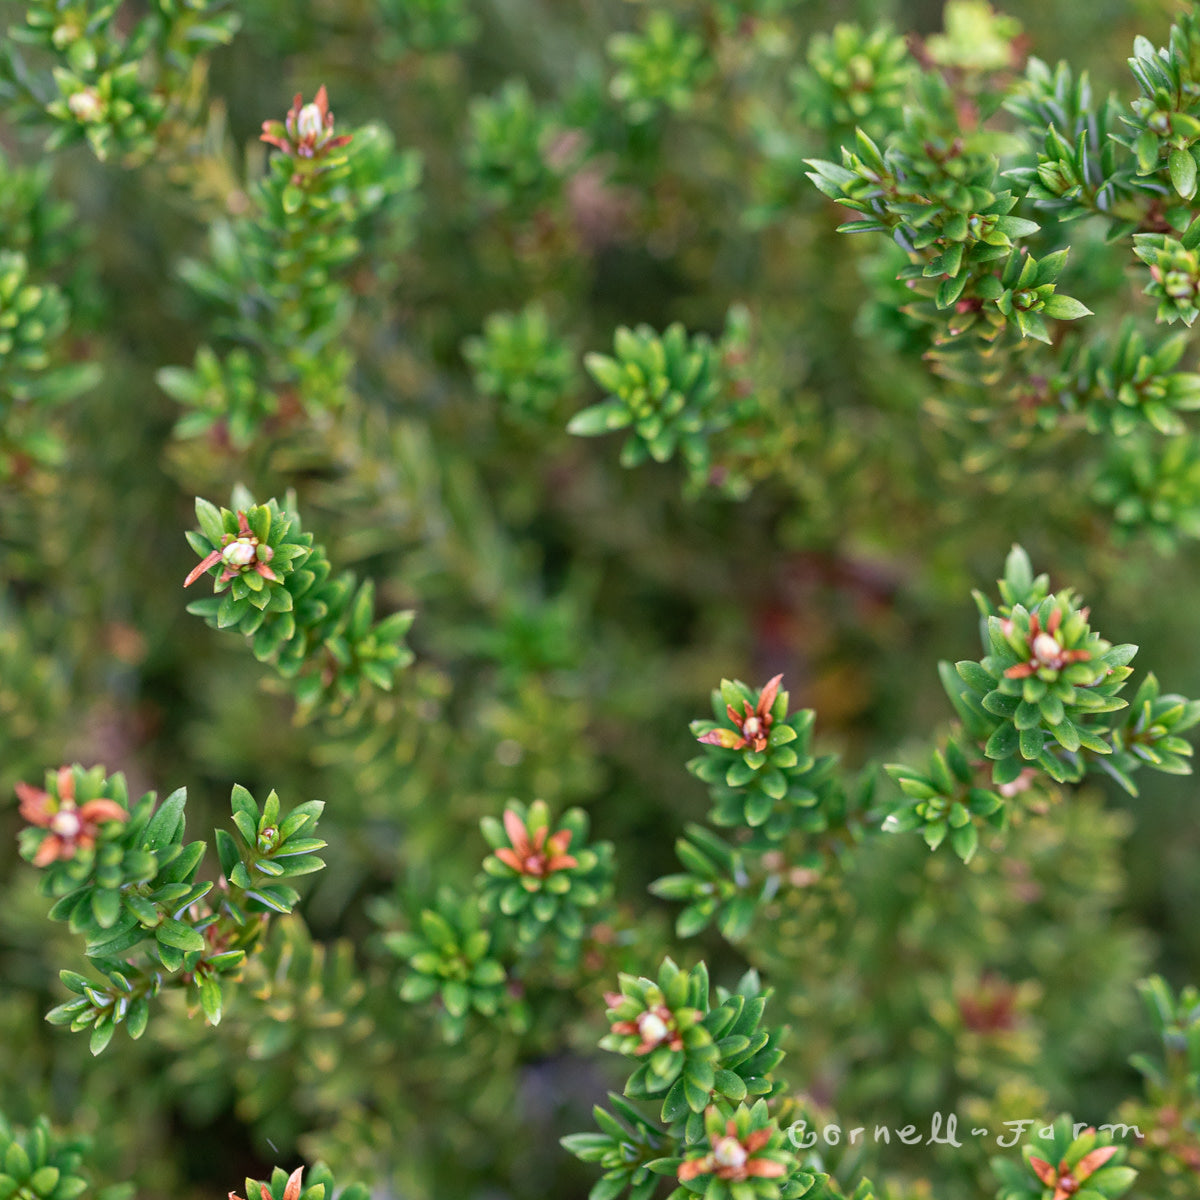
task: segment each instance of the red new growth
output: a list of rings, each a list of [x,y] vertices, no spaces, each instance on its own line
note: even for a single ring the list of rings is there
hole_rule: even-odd
[[[1083,1156],[1073,1168],[1069,1167],[1065,1159],[1055,1168],[1047,1161],[1030,1156],[1029,1164],[1043,1184],[1054,1189],[1052,1200],[1068,1200],[1078,1192],[1085,1181],[1117,1152],[1117,1146],[1099,1147]]]
[[[351,135],[333,136],[334,117],[329,110],[326,89],[322,84],[313,103],[302,105],[302,94],[297,93],[284,122],[264,121],[260,140],[273,145],[287,153],[303,158],[314,159],[333,149],[346,145],[352,140]]]
[[[683,1042],[672,1013],[665,1005],[659,1004],[643,1012],[635,1019],[614,1022],[611,1026],[612,1033],[638,1036],[642,1041],[632,1052],[638,1055],[644,1055],[663,1045],[674,1051],[683,1050]],[[625,999],[620,993],[607,993],[605,997],[607,1006],[612,1010]]]
[[[20,802],[20,814],[30,825],[50,830],[50,835],[41,842],[32,861],[34,866],[43,867],[52,862],[71,859],[79,848],[87,849],[94,846],[101,824],[107,821],[124,821],[128,819],[128,811],[116,801],[103,798],[94,799],[77,806],[75,802],[75,779],[70,767],[61,767],[57,774],[58,799],[21,781],[14,786]]]
[[[504,823],[512,848],[503,847],[495,851],[496,857],[520,874],[535,877],[543,877],[553,872],[578,865],[577,860],[566,852],[572,838],[571,830],[562,830],[549,838],[545,827],[540,828],[531,838],[525,824],[514,810],[506,809],[503,817]]]
[[[211,551],[186,577],[184,586],[188,587],[213,566],[223,562],[224,568],[216,583],[225,583],[250,568],[269,582],[278,582],[278,576],[267,564],[274,555],[274,551],[254,535],[244,512],[238,512],[238,535],[224,534],[222,548]]]
[[[281,1200],[299,1200],[301,1192],[301,1179],[303,1167],[298,1167],[289,1177]],[[271,1191],[266,1183],[260,1184],[261,1200],[273,1200]],[[230,1200],[242,1200],[231,1190],[228,1195]]]
[[[744,702],[744,713],[740,713],[731,705],[727,705],[727,714],[739,732],[727,729],[716,729],[697,737],[699,742],[736,750],[751,746],[754,751],[760,752],[767,748],[770,730],[774,719],[771,713],[783,676],[779,674],[771,679],[762,689],[757,705],[752,709],[748,700]]]
[[[744,1139],[738,1138],[736,1123],[729,1119],[724,1136],[710,1135],[711,1152],[701,1157],[685,1161],[678,1167],[677,1176],[680,1182],[686,1182],[708,1173],[726,1181],[739,1182],[752,1178],[777,1178],[786,1174],[786,1166],[770,1159],[754,1157],[767,1144],[771,1135],[770,1130],[764,1129],[747,1134]]]
[[[1046,630],[1041,631],[1038,614],[1033,614],[1030,619],[1028,639],[1030,654],[1028,661],[1010,667],[1004,673],[1005,677],[1012,679],[1030,677],[1043,668],[1061,669],[1072,663],[1091,659],[1087,650],[1067,650],[1059,642],[1056,635],[1062,620],[1062,609],[1055,609],[1048,620]]]

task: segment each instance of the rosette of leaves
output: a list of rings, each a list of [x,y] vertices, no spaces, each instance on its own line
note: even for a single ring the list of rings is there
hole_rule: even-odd
[[[1154,674],[1149,672],[1131,700],[1125,722],[1112,731],[1113,755],[1101,761],[1101,767],[1117,778],[1131,795],[1137,796],[1137,787],[1130,776],[1143,764],[1166,773],[1184,775],[1192,773],[1191,759],[1193,752],[1191,744],[1180,735],[1200,722],[1200,703],[1176,694],[1160,694],[1159,684]]]
[[[905,278],[938,280],[934,298],[938,309],[945,309],[975,292],[972,285],[994,275],[995,264],[1008,258],[1019,240],[1038,232],[1038,223],[1010,215],[1018,200],[1011,191],[999,187],[998,164],[990,155],[965,153],[957,161],[943,165],[933,162],[928,155],[911,154],[904,133],[898,134],[882,149],[860,129],[856,131],[854,149],[843,148],[841,165],[818,159],[809,160],[809,178],[822,193],[863,217],[839,226],[839,232],[888,233],[916,260]],[[939,91],[933,98],[935,107],[949,99]]]
[[[983,300],[994,304],[997,311],[1006,318],[1016,323],[1022,337],[1031,337],[1049,344],[1051,339],[1045,319],[1074,320],[1092,314],[1078,299],[1056,292],[1057,282],[1066,261],[1068,250],[1063,249],[1037,260],[1030,254],[1010,253],[999,278],[988,276],[976,283],[975,294]]]
[[[91,1146],[87,1139],[66,1136],[53,1130],[45,1117],[38,1117],[28,1129],[15,1128],[0,1111],[0,1195],[25,1200],[73,1200],[83,1194],[94,1195],[95,1200],[127,1200],[133,1193],[133,1184],[118,1184],[95,1190],[82,1164]]]
[[[100,160],[115,152],[132,161],[142,162],[160,147],[158,132],[174,118],[183,118],[195,100],[194,80],[204,72],[204,56],[216,46],[230,42],[240,23],[240,17],[221,3],[155,4],[133,19],[115,4],[72,5],[37,0],[25,6],[23,24],[12,27],[0,64],[0,79],[28,112],[53,118],[54,127],[46,142],[52,148],[86,141]],[[34,58],[27,57],[25,46],[38,52]]]
[[[680,450],[693,476],[706,477],[709,460],[708,435],[728,425],[729,415],[713,410],[721,391],[720,354],[706,334],[688,335],[682,324],[673,323],[661,337],[645,324],[634,330],[619,326],[614,336],[614,357],[589,352],[583,361],[590,376],[610,394],[603,401],[577,413],[568,424],[568,432],[580,436],[595,436],[627,428],[632,431],[622,447],[620,459],[622,466],[633,467],[650,459],[664,463]]]
[[[661,1119],[669,1124],[691,1112],[702,1113],[716,1085],[716,1064],[721,1054],[709,1029],[702,1022],[708,1008],[709,983],[706,967],[701,963],[688,972],[681,971],[670,958],[664,959],[656,981],[623,974],[619,977],[620,992],[606,996],[610,1033],[600,1040],[600,1047],[639,1062],[626,1085],[625,1094],[631,1098],[644,1099],[665,1095]]]
[[[607,52],[616,66],[609,87],[610,95],[623,106],[627,119],[634,124],[646,123],[666,109],[676,112],[686,112],[691,108],[696,90],[711,73],[712,67],[703,42],[697,34],[679,27],[672,16],[665,9],[653,9],[648,12],[641,32],[615,34],[608,39]]]
[[[391,54],[443,52],[470,43],[478,33],[479,21],[471,12],[468,0],[386,0],[380,6],[381,16],[390,35],[386,51]]]
[[[1164,339],[1157,347],[1150,348],[1131,320],[1127,321],[1113,344],[1086,344],[1071,354],[1053,380],[1053,394],[1069,411],[1082,413],[1090,432],[1110,432],[1123,438],[1141,426],[1149,426],[1163,434],[1178,435],[1187,429],[1179,414],[1200,409],[1200,373],[1174,371],[1187,348],[1188,336],[1181,334]]]
[[[1132,669],[1126,665],[1136,653],[1135,645],[1113,646],[1091,630],[1086,613],[1069,589],[1059,595],[1048,595],[1031,609],[1020,603],[1002,606],[998,613],[986,613],[984,646],[990,652],[980,661],[965,660],[956,664],[957,673],[968,688],[962,699],[974,712],[997,719],[983,747],[985,756],[993,761],[992,782],[1001,785],[1014,784],[1027,764],[1035,764],[1058,782],[1078,781],[1087,765],[1083,752],[1099,755],[1112,754],[1110,714],[1127,706],[1118,696]],[[1011,591],[1032,591],[1036,585],[1025,553],[1014,548],[1006,567]]]
[[[561,174],[556,168],[552,145],[558,133],[558,123],[554,115],[540,111],[524,79],[509,79],[494,97],[476,97],[471,104],[465,155],[467,171],[478,194],[489,204],[517,218],[527,217],[556,198],[561,184]]]
[[[1157,301],[1156,320],[1170,324],[1180,320],[1190,328],[1200,313],[1200,216],[1192,221],[1179,238],[1167,233],[1140,233],[1133,236],[1134,254],[1149,267],[1150,280],[1143,293]]]
[[[290,913],[299,899],[299,893],[286,881],[323,869],[325,862],[315,853],[328,845],[323,839],[312,836],[324,807],[324,801],[311,801],[299,804],[284,816],[277,793],[272,790],[260,809],[252,794],[240,784],[234,784],[231,795],[233,832],[219,829],[215,831],[216,846],[223,874],[231,886],[222,903],[241,925],[246,922],[248,914],[265,912]]]
[[[480,827],[493,852],[485,860],[478,884],[479,902],[483,911],[492,915],[496,939],[514,944],[518,954],[531,954],[544,939],[552,936],[555,958],[566,964],[576,960],[588,923],[594,923],[611,892],[614,871],[612,843],[602,842],[588,844],[589,820],[582,808],[570,808],[552,829],[548,806],[540,799],[527,806],[514,799],[506,805],[503,822],[484,816]]]
[[[794,830],[816,830],[825,827],[820,804],[836,787],[837,756],[815,756],[811,750],[811,733],[816,714],[810,709],[788,714],[788,693],[779,687],[783,676],[777,676],[755,692],[740,681],[723,680],[711,697],[716,720],[696,720],[689,725],[693,735],[704,745],[704,755],[687,763],[689,771],[708,785],[714,806],[709,818],[719,826],[746,826],[756,833],[755,845],[777,842]]]
[[[1070,1117],[1064,1115],[1022,1148],[1023,1165],[1004,1158],[993,1158],[991,1167],[1001,1184],[996,1200],[1066,1200],[1116,1200],[1129,1190],[1138,1174],[1134,1169],[1124,1165],[1126,1149],[1112,1143],[1111,1133],[1087,1129],[1077,1138],[1073,1137],[1073,1127]]]
[[[790,78],[798,110],[807,125],[839,138],[851,135],[855,128],[863,128],[869,135],[879,134],[898,119],[897,112],[904,100],[914,66],[904,39],[885,23],[867,31],[855,23],[838,23],[830,34],[818,33],[808,43],[806,67],[797,69]]]
[[[318,1161],[313,1167],[306,1182],[303,1176],[303,1168],[297,1168],[289,1174],[278,1166],[273,1169],[270,1181],[245,1180],[245,1200],[369,1200],[370,1190],[363,1184],[352,1184],[337,1192],[334,1177],[327,1165]],[[230,1200],[243,1200],[230,1191]]]
[[[250,793],[235,785],[233,801],[235,827],[255,830],[254,845],[240,844],[230,835],[218,830],[218,848],[226,876],[218,904],[201,905],[215,884],[196,879],[206,843],[184,841],[186,789],[179,789],[158,805],[150,792],[129,810],[128,820],[105,823],[91,855],[84,848],[54,867],[77,865],[74,871],[52,870],[43,881],[43,889],[61,897],[48,914],[87,938],[86,955],[106,980],[100,984],[72,971],[61,971],[62,982],[77,997],[54,1008],[46,1019],[78,1031],[91,1027],[91,1050],[97,1054],[108,1044],[117,1025],[124,1023],[133,1039],[141,1036],[148,1020],[149,1002],[164,986],[182,987],[211,1024],[219,1023],[223,1006],[222,977],[235,974],[258,939],[264,912],[290,912],[299,894],[278,880],[320,869],[324,864],[310,852],[325,843],[294,835],[312,830],[320,804],[304,805],[282,821],[274,792],[264,809],[262,821]],[[70,772],[80,819],[98,796],[127,809],[123,777],[104,778],[102,767],[86,773],[77,767]],[[53,780],[58,793],[63,791],[65,777],[61,770]],[[80,877],[80,867],[91,861],[92,869]]]
[[[1091,489],[1092,497],[1110,512],[1119,537],[1146,536],[1161,554],[1174,554],[1182,539],[1200,539],[1200,440],[1193,434],[1186,434],[1161,442],[1134,435],[1111,446]]]
[[[313,544],[313,536],[302,532],[298,514],[282,511],[274,499],[261,506],[241,497],[247,506],[232,512],[198,498],[195,505],[201,532],[188,531],[188,541],[203,560],[188,576],[186,587],[204,571],[216,571],[213,597],[189,603],[187,612],[203,617],[214,628],[236,628],[249,638],[258,661],[271,662],[282,677],[288,680],[298,701],[298,719],[303,720],[322,705],[338,712],[370,686],[390,690],[395,674],[414,658],[404,640],[415,614],[407,609],[374,621],[374,586],[369,580],[358,584],[351,571],[332,578],[332,567],[322,546]]]
[[[1017,165],[1005,173],[1020,185],[1026,199],[1068,221],[1093,213],[1109,218],[1112,238],[1127,236],[1139,226],[1154,193],[1136,186],[1132,164],[1124,160],[1120,145],[1125,135],[1127,113],[1114,97],[1095,98],[1086,72],[1076,78],[1068,63],[1060,62],[1052,69],[1034,56],[1027,63],[1023,89],[1004,100],[1004,108],[1019,119],[1033,145],[1040,146],[1034,166]]]
[[[545,309],[539,304],[531,303],[517,313],[495,312],[485,319],[482,335],[468,338],[463,345],[463,354],[472,369],[475,386],[482,395],[498,398],[510,414],[527,419],[546,417],[573,390],[576,380],[575,359],[567,342],[552,331]]]
[[[211,618],[210,623],[219,628],[236,627],[247,636],[258,633],[269,615],[293,612],[293,596],[285,584],[287,577],[307,562],[313,552],[311,534],[301,534],[294,516],[283,512],[274,500],[236,512],[216,506],[197,496],[194,507],[201,531],[185,531],[188,542],[203,561],[188,575],[185,586],[190,586],[202,573],[215,573],[213,591],[220,599],[189,604],[189,611]]]
[[[673,1200],[702,1195],[707,1200],[724,1200],[732,1196],[739,1200],[790,1200],[807,1195],[818,1181],[816,1173],[801,1168],[794,1150],[769,1113],[766,1102],[760,1099],[752,1105],[740,1104],[736,1107],[716,1103],[706,1110],[704,1122],[704,1141],[697,1145],[691,1138],[682,1156],[658,1161],[653,1169],[660,1174],[675,1174],[680,1184],[670,1195]]]
[[[687,837],[676,840],[676,853],[685,869],[682,873],[665,876],[652,883],[649,890],[660,898],[685,903],[676,920],[676,934],[682,938],[695,936],[714,920],[723,937],[731,941],[741,940],[749,931],[759,904],[770,898],[771,892],[765,880],[759,889],[754,888],[746,867],[744,850],[731,846],[716,834],[702,826],[690,824],[686,827]]]
[[[702,1135],[704,1110],[716,1095],[737,1104],[748,1095],[770,1097],[782,1086],[771,1075],[783,1056],[775,1031],[760,1028],[767,998],[755,971],[747,972],[732,992],[718,988],[716,1007],[710,1007],[709,979],[703,962],[685,973],[666,957],[655,981],[623,974],[619,978],[620,992],[607,995],[611,1031],[600,1043],[601,1047],[639,1062],[626,1084],[625,1096],[638,1100],[663,1099],[660,1118],[675,1134],[693,1141]]]
[[[973,762],[958,738],[951,737],[943,750],[933,750],[924,771],[897,764],[887,765],[884,770],[898,783],[906,802],[892,810],[881,826],[886,833],[919,830],[932,851],[948,838],[951,848],[965,862],[969,862],[977,850],[980,825],[984,823],[998,829],[1005,828],[1007,812],[1002,796],[994,790],[981,785],[981,771],[986,765],[983,761]]]
[[[61,289],[48,282],[40,283],[31,277],[27,258],[21,252],[0,250],[0,473],[5,470],[4,456],[16,452],[48,464],[59,460],[63,450],[52,430],[36,421],[35,412],[39,407],[57,405],[93,387],[100,377],[97,364],[60,361],[59,344],[67,328],[71,308]]]
[[[1200,104],[1196,99],[1198,79],[1195,66],[1200,54],[1200,22],[1194,12],[1187,12],[1171,27],[1168,46],[1160,49],[1141,35],[1134,40],[1134,56],[1127,61],[1142,94],[1131,102],[1129,115],[1123,118],[1128,127],[1118,139],[1132,150],[1137,160],[1137,174],[1142,177],[1163,176],[1181,201],[1192,201],[1197,189],[1197,164],[1200,153]],[[1146,179],[1148,185],[1160,183],[1160,178]]]
[[[115,957],[150,935],[171,952],[173,940],[192,940],[173,913],[202,899],[213,885],[194,883],[204,846],[203,841],[184,845],[181,812],[187,794],[181,788],[156,807],[156,793],[147,793],[131,809],[123,774],[107,776],[101,765],[86,771],[79,765],[47,773],[44,791],[23,787],[22,813],[34,823],[20,834],[22,855],[44,869],[40,884],[43,894],[57,898],[49,916],[86,937],[89,957]],[[35,793],[39,814],[30,812]]]
[[[416,1005],[437,1001],[439,1026],[448,1044],[461,1040],[471,1011],[491,1020],[503,1011],[519,1025],[519,1009],[513,1007],[507,987],[508,975],[500,959],[494,956],[491,932],[481,927],[477,904],[473,897],[457,898],[450,888],[441,888],[434,908],[421,911],[414,930],[385,933],[383,942],[391,952],[408,962],[409,972],[398,987],[401,998]]]

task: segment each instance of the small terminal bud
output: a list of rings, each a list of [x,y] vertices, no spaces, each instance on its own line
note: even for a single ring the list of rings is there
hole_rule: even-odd
[[[90,87],[72,94],[67,100],[67,106],[74,117],[80,122],[89,123],[99,120],[103,113],[104,105],[97,91]]]

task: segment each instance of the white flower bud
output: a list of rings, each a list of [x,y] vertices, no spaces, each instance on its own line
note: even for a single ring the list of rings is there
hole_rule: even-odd
[[[94,88],[88,88],[72,94],[67,100],[67,106],[74,117],[81,122],[92,122],[98,120],[103,114],[103,103],[99,95]]]
[[[70,840],[75,838],[81,831],[82,823],[75,807],[67,807],[54,814],[49,823],[50,829],[61,837]]]
[[[737,1138],[730,1136],[725,1136],[718,1141],[713,1151],[713,1157],[717,1164],[723,1167],[739,1168],[745,1165],[748,1155],[745,1148]]]
[[[661,1042],[668,1036],[669,1030],[665,1021],[659,1016],[652,1012],[645,1012],[638,1017],[637,1024],[639,1032],[644,1041],[655,1042]]]
[[[1034,656],[1041,662],[1047,664],[1057,664],[1061,659],[1063,651],[1061,645],[1050,633],[1041,632],[1033,640],[1032,649]]]
[[[234,567],[246,567],[255,560],[256,548],[249,540],[240,538],[227,545],[222,553],[222,559],[228,565]]]
[[[298,135],[301,140],[314,139],[318,138],[324,130],[324,121],[321,111],[317,105],[310,103],[302,107],[299,113],[297,124]]]

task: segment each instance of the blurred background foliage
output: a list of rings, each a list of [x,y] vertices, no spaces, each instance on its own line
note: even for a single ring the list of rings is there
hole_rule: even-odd
[[[58,363],[90,365],[74,396],[32,414],[18,403],[0,489],[0,790],[78,760],[126,772],[133,795],[187,785],[191,836],[206,836],[234,781],[288,803],[324,799],[328,869],[313,880],[298,920],[277,925],[217,1029],[181,1018],[92,1060],[82,1040],[45,1024],[60,966],[79,967],[79,946],[48,924],[34,874],[15,854],[16,805],[0,810],[0,1097],[18,1124],[43,1114],[98,1136],[94,1161],[104,1179],[135,1179],[141,1196],[187,1198],[223,1192],[298,1156],[327,1158],[339,1176],[386,1179],[397,1196],[584,1196],[591,1177],[557,1145],[562,1133],[588,1126],[590,1108],[618,1081],[593,1049],[616,966],[650,976],[665,949],[731,985],[751,957],[775,988],[774,1019],[790,1022],[784,1071],[801,1112],[895,1126],[935,1110],[1099,1120],[1138,1087],[1128,1054],[1150,1044],[1133,982],[1152,967],[1176,984],[1200,977],[1200,821],[1190,780],[1147,778],[1136,801],[1095,784],[964,866],[914,839],[881,838],[768,916],[777,928],[758,953],[715,936],[679,947],[668,907],[645,893],[667,871],[679,831],[704,814],[688,725],[722,675],[755,684],[783,671],[794,706],[817,709],[816,743],[851,765],[904,756],[950,718],[934,664],[966,656],[977,618],[967,592],[997,577],[1012,541],[1090,600],[1103,628],[1139,646],[1167,690],[1200,694],[1199,557],[1186,520],[1200,509],[1191,456],[1181,449],[1171,537],[1154,540],[1153,514],[1124,528],[1101,516],[1074,475],[1069,441],[989,442],[985,457],[961,425],[934,419],[940,386],[913,351],[913,331],[880,296],[895,275],[885,253],[834,233],[838,216],[804,177],[804,157],[833,158],[859,114],[839,112],[803,72],[810,40],[844,20],[930,35],[943,25],[940,3],[659,0],[678,52],[664,82],[628,36],[663,18],[628,0],[253,0],[239,6],[240,30],[174,83],[178,103],[154,143],[101,161],[85,141],[48,154],[44,127],[6,91],[0,114],[2,247],[70,303],[70,324],[54,347]],[[158,386],[161,369],[192,365],[199,347],[231,335],[186,263],[218,259],[214,234],[244,215],[268,162],[260,124],[323,86],[366,178],[385,181],[355,209],[357,252],[341,269],[351,307],[328,320],[328,359],[303,368],[327,403],[278,408],[260,437],[224,437],[220,428],[176,432],[182,407]],[[524,1033],[471,1025],[452,1048],[431,1013],[401,1001],[378,928],[404,925],[445,886],[468,891],[489,849],[477,829],[511,797],[588,809],[594,835],[615,843],[619,907],[606,974],[536,1010]],[[293,493],[306,527],[342,566],[374,579],[379,612],[416,608],[415,660],[392,693],[310,725],[242,645],[184,614],[192,497]],[[677,322],[716,341],[736,304],[750,312],[751,383],[769,420],[735,458],[743,478],[686,495],[682,463],[618,467],[616,440],[573,438],[565,431],[577,410],[603,399],[581,360],[611,350],[614,329]],[[1041,59],[1068,58],[1103,89],[1130,90],[1125,62],[1135,34],[1163,42],[1174,7],[1159,0],[1009,1]],[[941,1200],[975,1196],[983,1149],[882,1149],[896,1177],[931,1180]],[[1129,309],[1121,265],[1081,231],[1072,267],[1103,320]],[[24,22],[25,4],[0,3],[0,26]]]

